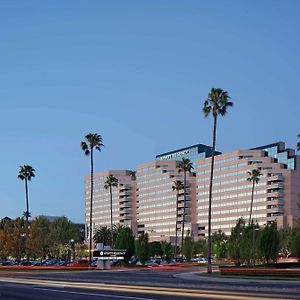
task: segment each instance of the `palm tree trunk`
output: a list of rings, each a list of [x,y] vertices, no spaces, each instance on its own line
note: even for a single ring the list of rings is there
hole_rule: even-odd
[[[89,239],[90,237],[89,244],[89,264],[91,267],[92,259],[92,242],[93,236],[92,221],[93,203],[93,148],[91,148],[90,157],[90,169],[91,167],[90,174],[90,182],[91,186],[90,197],[90,222]]]
[[[182,259],[183,257],[183,251],[184,235],[185,219],[185,212],[186,196],[186,171],[184,171],[184,202],[183,215],[182,232],[181,241],[181,245]]]
[[[28,243],[28,225],[29,209],[28,192],[28,186],[27,177],[25,177],[25,188],[26,206],[26,210],[25,217],[26,221],[25,228],[25,246],[26,258],[29,263],[29,258]]]
[[[177,245],[178,233],[177,229],[178,217],[178,205],[179,191],[177,191],[176,198],[176,212],[175,227],[175,252],[174,257],[177,258]]]
[[[253,207],[254,193],[255,182],[253,179],[252,189],[251,200],[250,211],[249,222],[249,226],[251,222],[252,212]]]
[[[214,118],[213,133],[213,144],[212,148],[211,167],[210,177],[209,192],[209,199],[208,218],[208,258],[207,273],[212,273],[211,255],[212,251],[211,229],[211,217],[212,197],[212,189],[213,183],[214,163],[215,150],[216,142],[216,137],[217,119],[217,115],[213,113]]]
[[[114,242],[113,233],[113,215],[112,210],[113,212],[112,203],[112,189],[111,185],[109,186],[110,190],[110,217],[111,221],[110,219],[111,223],[111,248],[113,249]]]

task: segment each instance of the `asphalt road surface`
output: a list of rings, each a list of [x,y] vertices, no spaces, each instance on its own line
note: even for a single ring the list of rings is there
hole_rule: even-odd
[[[36,299],[40,300],[53,299],[108,299],[148,300],[183,299],[228,299],[232,300],[277,299],[300,299],[300,282],[256,280],[243,280],[203,277],[193,273],[184,272],[148,270],[146,271],[136,270],[124,271],[98,271],[76,272],[58,272],[52,273],[48,272],[30,273],[16,272],[0,273],[0,299]]]

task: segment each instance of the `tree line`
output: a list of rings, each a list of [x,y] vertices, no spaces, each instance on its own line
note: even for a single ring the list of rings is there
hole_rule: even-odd
[[[9,258],[20,260],[25,257],[30,258],[35,260],[49,258],[68,259],[71,251],[71,241],[75,243],[82,243],[84,237],[81,237],[77,226],[65,217],[61,217],[51,222],[46,217],[38,217],[29,222],[26,219],[17,217],[14,221],[6,217],[1,220],[0,225],[0,260],[6,260]]]

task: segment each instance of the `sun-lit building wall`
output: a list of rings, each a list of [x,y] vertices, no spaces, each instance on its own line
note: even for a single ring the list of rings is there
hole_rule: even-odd
[[[136,174],[137,182],[137,195],[136,199],[137,211],[138,233],[147,233],[150,241],[158,241],[160,240],[175,241],[176,207],[177,199],[176,192],[172,188],[174,181],[179,180],[184,182],[184,178],[183,173],[178,171],[178,161],[170,160],[162,160],[138,165]],[[195,219],[195,215],[192,210],[192,206],[195,201],[195,177],[193,173],[188,173],[186,181],[185,225],[185,233],[193,227],[192,224]],[[178,201],[178,221],[177,225],[178,235],[178,241],[180,241],[183,220],[184,200],[184,191],[181,189]]]
[[[258,183],[255,187],[252,217],[258,224],[263,225],[276,220],[279,227],[286,226],[293,226],[300,213],[295,208],[297,196],[300,192],[299,169],[294,170],[298,157],[294,156],[293,163],[290,155],[289,163],[293,168],[289,168],[287,164],[279,163],[277,159],[273,157],[269,157],[266,151],[257,149],[253,150],[237,151],[230,153],[219,155],[215,157],[214,178],[212,200],[212,231],[222,230],[229,234],[232,227],[234,227],[238,218],[243,217],[248,223],[250,212],[250,208],[252,189],[252,183],[246,179],[249,177],[248,171],[255,169],[259,169],[262,174]],[[197,185],[197,217],[201,236],[207,235],[208,231],[208,210],[209,188],[210,168],[211,158],[196,161]],[[281,149],[281,153],[287,150]]]
[[[135,195],[136,190],[135,181],[135,173],[129,170],[112,170],[101,173],[94,174],[93,204],[93,215],[92,219],[93,225],[93,233],[97,227],[106,226],[110,226],[110,190],[104,188],[104,184],[108,176],[112,175],[118,179],[118,187],[112,187],[112,201],[113,223],[131,227],[136,234],[136,218]],[[87,230],[86,229],[87,235],[89,234],[90,206],[90,194],[91,190],[90,181],[90,175],[85,178],[85,215]]]

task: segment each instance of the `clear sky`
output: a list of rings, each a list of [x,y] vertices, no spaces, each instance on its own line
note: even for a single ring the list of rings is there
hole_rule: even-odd
[[[156,154],[198,143],[211,144],[212,120],[204,118],[201,109],[211,87],[220,87],[227,90],[235,104],[226,117],[219,120],[217,148],[223,152],[254,147],[282,140],[290,147],[295,148],[300,127],[299,121],[300,107],[299,91],[300,49],[300,0],[214,1],[148,1],[142,0],[134,1],[0,0],[0,131],[2,143],[0,154],[2,169],[0,176],[0,217],[8,216],[13,217],[20,216],[25,209],[24,184],[16,178],[20,165],[29,164],[36,169],[36,177],[30,183],[30,210],[33,216],[41,214],[54,215],[64,215],[76,222],[84,222],[83,177],[89,174],[89,161],[80,150],[80,143],[88,132],[96,132],[102,135],[105,148],[95,157],[95,171],[99,172],[109,169],[134,169],[137,164],[153,160]]]

